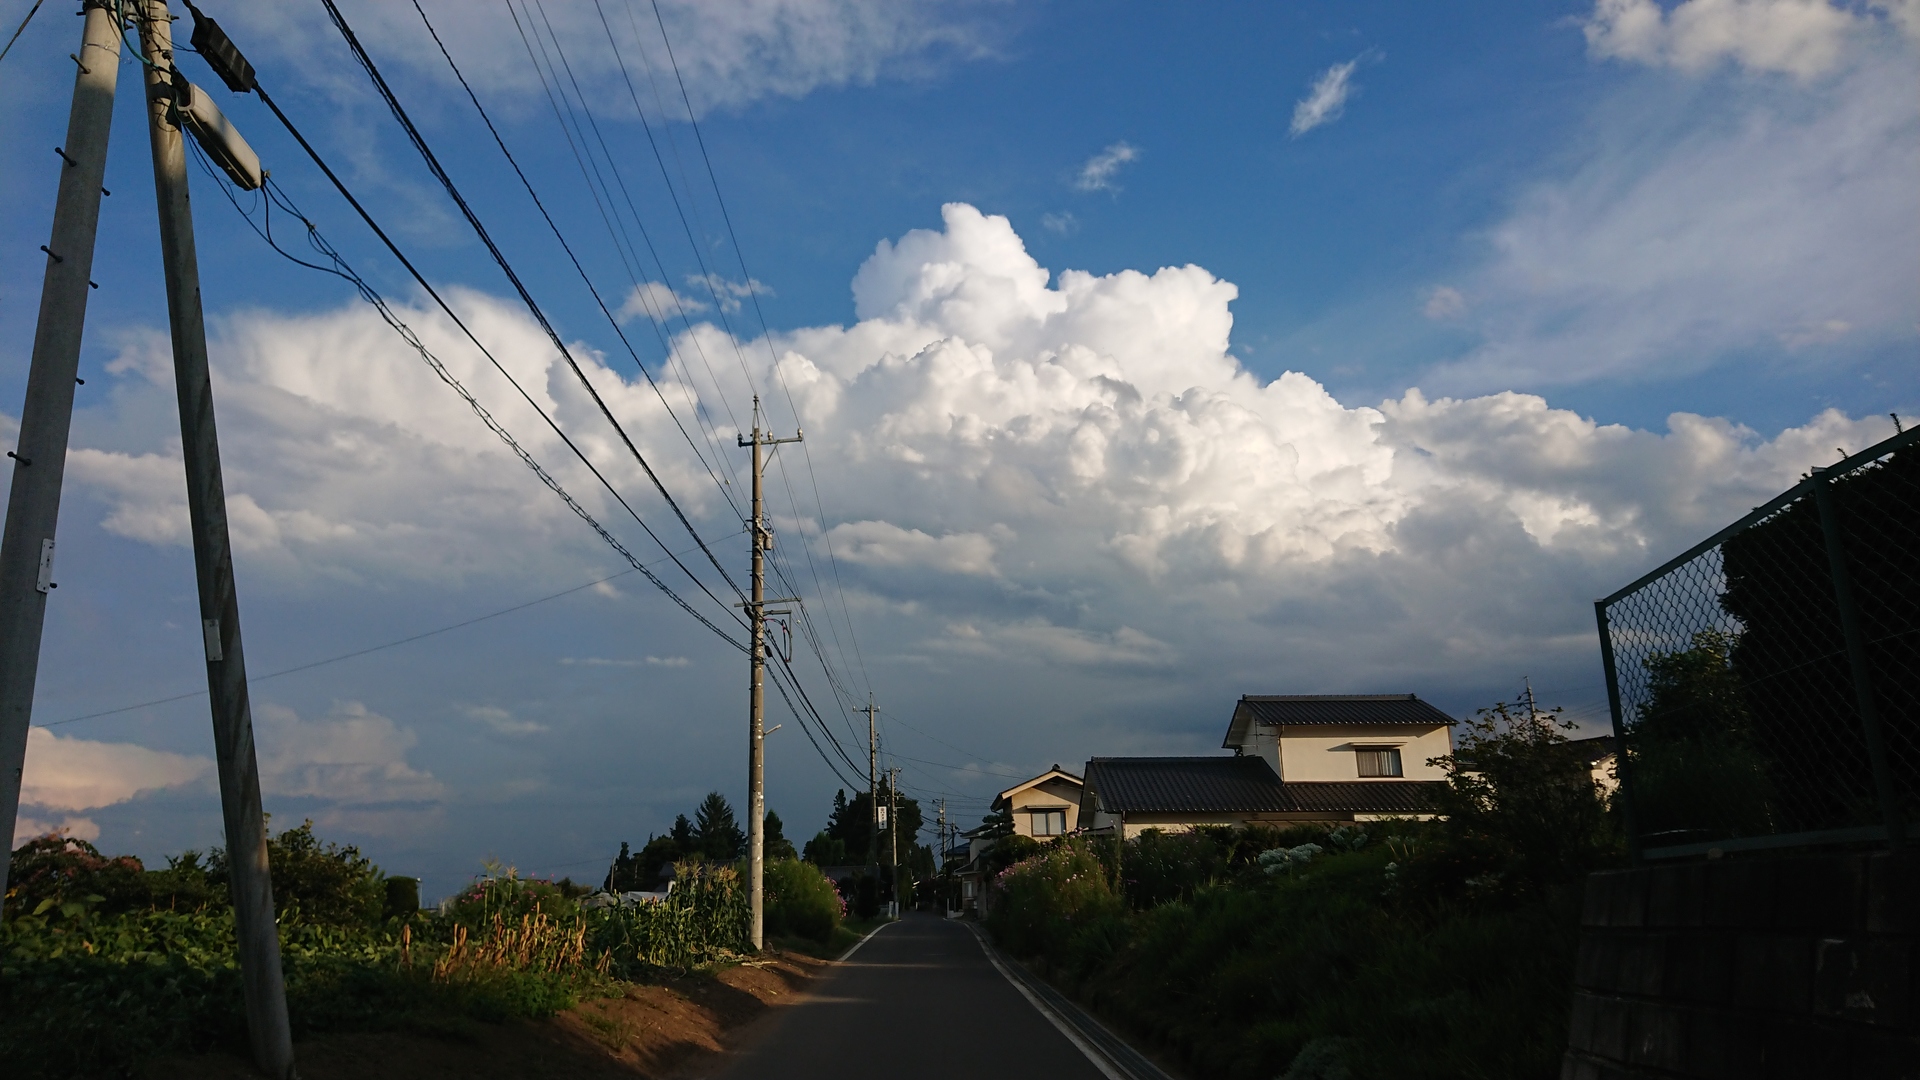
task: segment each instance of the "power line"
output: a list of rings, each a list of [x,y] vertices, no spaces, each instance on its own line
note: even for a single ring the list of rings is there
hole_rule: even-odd
[[[757,289],[753,288],[753,278],[745,262],[743,249],[740,244],[719,186],[715,172],[694,112],[681,71],[678,66],[657,0],[650,0],[668,57],[687,112],[690,126],[693,131],[730,240],[758,320],[762,329],[762,338],[769,355],[773,372],[780,385],[797,420],[798,414],[790,390],[773,349],[769,327],[759,300]],[[840,601],[843,619],[846,623],[856,660],[859,664],[862,679],[871,687],[871,682],[864,665],[864,658],[858,645],[857,638],[846,603],[844,586],[841,580],[837,560],[827,526],[823,500],[820,495],[817,474],[811,460],[810,449],[802,444],[802,454],[807,466],[820,516],[823,543],[827,550]],[[797,501],[794,497],[783,466],[782,470],[783,484],[788,486],[789,499],[795,506],[797,519]],[[812,558],[809,550],[806,554],[811,566]],[[829,625],[832,630],[832,619],[829,611]],[[631,0],[629,0],[629,14],[631,18]],[[815,576],[817,584],[819,580],[816,569]],[[595,0],[597,9],[601,0]]]
[[[261,86],[255,83],[254,90],[363,220],[427,294],[533,408],[595,477],[632,516],[678,567],[691,578],[691,573],[666,547],[611,484],[553,419],[507,370],[438,293],[379,225]],[[745,651],[746,647],[692,606],[637,560],[629,551],[561,488],[478,403],[422,345],[415,345],[417,349],[443,379],[456,389],[480,418],[512,447],[525,463],[612,547],[679,606],[735,648]],[[404,326],[365,281],[358,277],[332,247],[326,245],[316,226],[306,218],[280,192],[283,207],[307,224],[309,241],[335,264],[333,271],[354,284],[398,331]],[[401,331],[413,343],[418,342],[409,328]],[[271,190],[279,193],[277,183]]]
[[[416,2],[415,7],[427,29],[487,127],[494,140],[533,201],[551,231],[559,242],[603,314],[666,410],[724,497],[738,514],[739,508],[727,483],[721,480],[714,472],[713,466],[692,439],[654,378],[621,328],[618,319],[609,308],[537,192],[509,149],[493,121],[441,39],[422,8]],[[656,335],[660,340],[663,352],[670,358],[672,353],[671,345],[660,328],[666,321],[663,315],[653,315],[650,302],[627,261],[626,252],[620,248],[619,237],[613,235],[613,220],[608,218],[606,209],[589,179],[589,190],[614,242],[615,248],[635,285],[636,293],[647,310]],[[709,450],[732,472],[731,465],[715,446],[710,425],[701,425],[698,406],[689,398],[689,403],[693,410],[697,426],[701,426]],[[561,126],[576,160],[581,166],[584,177],[586,166],[565,127],[564,121]],[[545,73],[540,72],[536,61],[536,72],[546,87]],[[554,104],[552,92],[548,88],[547,93],[550,103]],[[556,117],[558,119],[558,107],[555,103]],[[686,389],[683,383],[682,390],[685,396]],[[643,238],[646,233],[642,225]],[[523,32],[522,41],[526,40]],[[650,238],[648,242],[651,251]]]
[[[417,1],[416,10],[503,154],[526,190],[616,334],[695,454],[730,504],[732,497],[679,419],[652,374],[641,360],[577,257],[503,139],[493,122]]]
[[[587,393],[672,511],[737,596],[745,596],[700,535],[585,374],[545,314],[452,181],[338,9],[335,0],[322,0],[332,21],[429,168],[461,212]],[[684,566],[680,568],[717,604],[722,602]]]
[[[36,0],[4,47],[0,49],[0,60],[4,60],[4,58],[24,31],[27,25],[40,8],[45,0]]]
[[[363,656],[423,640],[517,612],[598,586],[635,572],[632,568],[526,602],[413,635],[319,660],[304,663],[250,679],[250,685]],[[110,709],[34,726],[53,727],[123,713],[202,696],[208,692],[203,689]]]

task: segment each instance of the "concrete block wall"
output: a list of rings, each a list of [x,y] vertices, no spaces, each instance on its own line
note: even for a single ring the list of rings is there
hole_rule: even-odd
[[[1641,1080],[1645,1078],[1817,1078],[1821,1080],[1920,1080],[1920,859],[1911,848],[1901,852],[1744,856],[1596,873],[1587,880],[1570,1031],[1561,1080]]]

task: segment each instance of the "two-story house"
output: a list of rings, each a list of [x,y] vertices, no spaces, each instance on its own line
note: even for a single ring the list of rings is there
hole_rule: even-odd
[[[1085,768],[1080,821],[1088,830],[1107,831],[1122,827],[1129,837],[1149,828],[1176,831],[1207,824],[1232,825],[1346,821],[1431,815],[1436,789],[1446,781],[1443,770],[1426,762],[1450,753],[1452,718],[1413,695],[1244,695],[1236,705],[1223,745],[1233,756],[1092,758]]]
[[[999,793],[990,804],[994,813],[1009,813],[1013,834],[1045,842],[1074,831],[1079,827],[1082,804],[1083,779],[1055,764],[1049,770]],[[974,909],[986,882],[980,859],[998,840],[985,825],[964,834],[969,844],[966,861],[954,872],[960,883],[962,909]]]

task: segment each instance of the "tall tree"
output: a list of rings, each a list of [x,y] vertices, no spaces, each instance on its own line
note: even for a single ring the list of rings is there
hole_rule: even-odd
[[[798,858],[798,854],[792,842],[784,837],[784,828],[782,820],[776,812],[768,811],[764,819],[764,855],[767,861]]]
[[[868,848],[868,839],[873,830],[872,804],[866,791],[856,792],[850,801],[842,790],[837,793],[826,833],[845,844],[845,858],[864,862]],[[899,858],[906,865],[923,825],[923,817],[918,801],[901,793],[897,800],[899,840]],[[880,861],[886,864],[892,857],[891,835],[884,825],[877,833],[877,848]],[[878,791],[879,805],[888,808],[891,791],[883,779]]]
[[[730,861],[739,857],[747,838],[738,823],[733,809],[724,797],[716,791],[708,794],[696,810],[691,837],[693,848],[713,861]]]

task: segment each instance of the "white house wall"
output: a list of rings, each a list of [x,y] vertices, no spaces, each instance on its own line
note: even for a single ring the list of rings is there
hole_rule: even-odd
[[[1277,744],[1280,777],[1287,782],[1331,782],[1359,780],[1357,748],[1393,747],[1400,750],[1404,780],[1445,780],[1445,769],[1427,764],[1428,760],[1451,753],[1450,728],[1434,726],[1411,726],[1357,725],[1350,727],[1318,726],[1283,729],[1282,738],[1271,739],[1273,728],[1257,724],[1255,740],[1251,741],[1246,752],[1272,753],[1258,739],[1264,734],[1270,744]]]
[[[1064,809],[1066,831],[1073,831],[1078,825],[1082,788],[1080,784],[1056,777],[1033,787],[1017,792],[1009,798],[1015,834],[1033,837],[1031,811],[1038,809]]]

